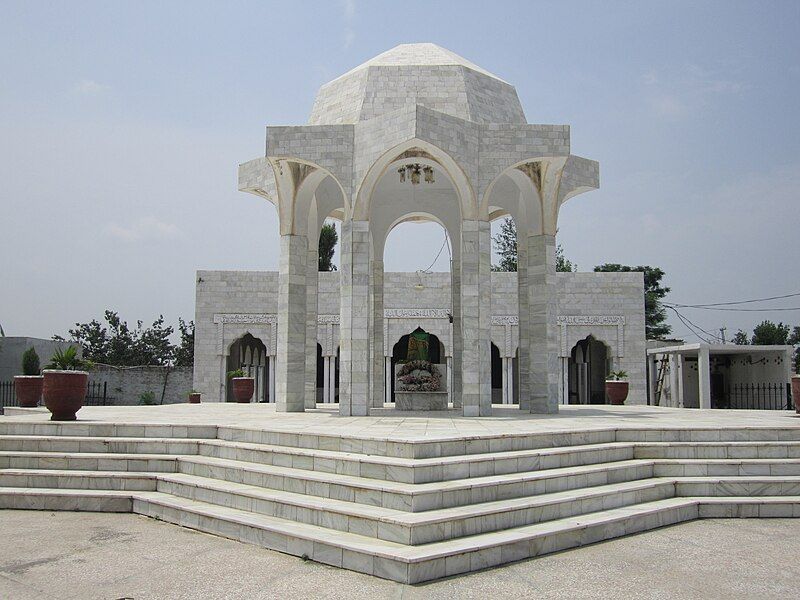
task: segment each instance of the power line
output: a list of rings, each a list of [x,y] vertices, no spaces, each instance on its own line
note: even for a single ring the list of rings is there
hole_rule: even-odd
[[[676,307],[718,311],[739,312],[773,312],[796,311],[800,310],[800,307],[763,308],[763,309],[732,308],[718,308],[707,306],[697,306],[677,305],[662,303],[666,307],[674,309]]]
[[[444,237],[444,241],[438,252],[436,256],[428,268],[420,271],[426,273],[431,271],[432,268],[442,253],[446,245],[448,245],[448,239],[446,231]]]
[[[697,330],[701,331],[714,340],[719,340],[718,336],[707,331],[694,323],[689,319],[683,315],[675,308],[671,306],[666,306],[674,311],[679,320],[699,338],[707,343],[711,343],[710,339],[705,338],[696,332]]]
[[[761,302],[800,296],[800,292],[764,298],[736,301],[716,303],[698,304],[682,304],[674,303],[674,306],[681,308],[700,308],[725,306]]]

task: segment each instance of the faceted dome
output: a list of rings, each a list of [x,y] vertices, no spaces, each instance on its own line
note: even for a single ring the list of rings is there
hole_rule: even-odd
[[[400,45],[366,62],[320,88],[309,120],[308,125],[352,124],[411,105],[421,105],[440,112],[478,123],[525,124],[526,119],[514,87],[461,57],[432,43]]]

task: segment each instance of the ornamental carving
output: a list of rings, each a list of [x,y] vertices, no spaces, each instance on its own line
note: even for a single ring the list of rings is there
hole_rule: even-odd
[[[445,309],[415,309],[385,309],[384,314],[384,318],[430,318],[445,319],[449,318],[449,311]]]
[[[507,315],[505,316],[493,316],[491,319],[491,325],[507,325],[518,326],[519,320],[517,316]]]
[[[319,315],[317,319],[317,324],[340,324],[340,315]]]
[[[258,314],[254,313],[250,314],[246,313],[229,313],[225,314],[214,314],[214,323],[233,324],[252,324],[277,323],[277,314]]]
[[[557,317],[557,324],[562,325],[590,326],[605,325],[610,326],[625,325],[625,316],[597,316],[581,315],[579,316],[563,316]]]

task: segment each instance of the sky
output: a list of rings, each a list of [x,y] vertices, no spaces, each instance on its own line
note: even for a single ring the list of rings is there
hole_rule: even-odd
[[[558,241],[582,272],[606,262],[662,267],[673,303],[700,304],[745,300],[800,292],[800,2],[429,2],[335,1],[255,2],[0,2],[0,322],[7,335],[52,336],[113,309],[128,321],[193,319],[196,269],[276,270],[278,262],[277,214],[270,202],[236,191],[237,164],[264,155],[264,125],[305,124],[319,86],[397,44],[433,41],[515,85],[529,123],[571,124],[573,153],[600,161],[601,189],[571,199],[560,212]],[[412,271],[428,267],[441,246],[435,225],[403,224],[392,232],[386,246],[386,269]],[[728,312],[686,309],[683,314],[708,332],[748,330],[765,318],[800,325],[800,311]],[[798,297],[749,307],[800,307]],[[673,317],[674,336],[698,339]],[[449,269],[445,252],[432,270]]]

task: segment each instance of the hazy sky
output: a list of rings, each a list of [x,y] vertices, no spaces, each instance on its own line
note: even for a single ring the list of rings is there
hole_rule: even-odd
[[[601,162],[601,189],[572,199],[561,212],[559,241],[582,271],[604,262],[657,265],[665,269],[673,303],[712,303],[800,292],[800,2],[402,2],[56,2],[0,1],[0,321],[7,335],[52,336],[111,307],[129,320],[193,318],[195,269],[276,269],[278,258],[277,216],[272,204],[236,191],[237,164],[263,154],[265,124],[305,124],[318,86],[399,43],[430,41],[454,51],[515,85],[530,123],[571,124],[573,152]],[[413,270],[428,266],[441,244],[425,225],[406,224],[392,233],[386,249],[387,270]],[[800,324],[800,311],[766,313],[686,311],[690,319],[710,331],[726,325],[730,334],[766,318]],[[770,306],[800,307],[799,297]],[[673,333],[697,340],[678,322]],[[446,252],[434,269],[448,269]]]

